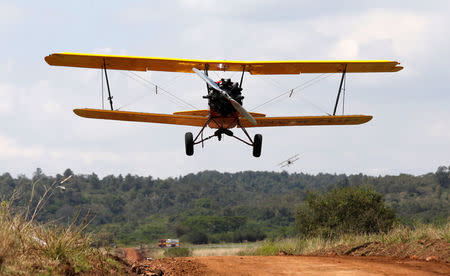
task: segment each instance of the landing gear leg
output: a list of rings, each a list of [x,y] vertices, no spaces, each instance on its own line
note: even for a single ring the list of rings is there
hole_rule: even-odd
[[[254,136],[253,145],[253,156],[256,157],[260,157],[261,153],[262,145],[262,136],[261,134],[257,134]]]
[[[194,152],[194,147],[193,134],[191,132],[187,132],[185,135],[185,147],[186,153],[188,156],[192,156]]]

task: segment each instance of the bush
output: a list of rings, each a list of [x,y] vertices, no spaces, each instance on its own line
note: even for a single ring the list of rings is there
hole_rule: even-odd
[[[208,236],[205,232],[197,230],[194,230],[185,235],[185,239],[189,242],[193,244],[207,244],[208,242]]]
[[[191,256],[192,253],[190,249],[188,248],[180,248],[174,247],[176,248],[171,248],[167,249],[164,253],[164,257],[187,257]]]
[[[349,233],[369,233],[386,232],[391,228],[395,219],[395,214],[393,210],[385,205],[382,199],[382,195],[371,189],[353,186],[334,189],[327,193],[322,195],[315,193],[309,193],[307,197],[305,205],[298,208],[296,219],[296,228],[301,236],[320,236],[326,238],[333,238],[339,235]]]

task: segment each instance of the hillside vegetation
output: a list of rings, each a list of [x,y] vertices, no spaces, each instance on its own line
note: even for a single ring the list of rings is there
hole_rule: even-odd
[[[436,172],[418,176],[403,174],[396,176],[381,176],[320,174],[314,175],[299,173],[289,174],[285,172],[257,172],[221,173],[214,171],[207,171],[173,178],[161,179],[131,175],[107,176],[101,179],[94,173],[87,175],[74,175],[71,179],[54,190],[40,210],[36,218],[40,222],[55,221],[68,225],[78,210],[82,212],[90,211],[96,216],[89,225],[88,230],[98,233],[98,244],[125,244],[154,243],[156,239],[180,237],[185,241],[196,243],[249,241],[267,238],[273,239],[296,236],[295,221],[298,206],[302,206],[312,190],[319,195],[335,188],[356,187],[367,187],[380,195],[387,206],[395,211],[397,219],[402,223],[411,224],[416,222],[446,224],[449,217],[449,192],[450,180],[448,167],[440,167]],[[31,179],[24,176],[12,177],[8,172],[0,176],[0,200],[9,199],[14,192],[22,196],[13,201],[12,205],[22,211],[29,205],[35,207],[38,203],[37,198],[46,192],[46,187],[52,183],[60,181],[73,174],[69,168],[61,175],[47,176],[38,168]],[[29,202],[32,184],[35,183],[36,199]]]

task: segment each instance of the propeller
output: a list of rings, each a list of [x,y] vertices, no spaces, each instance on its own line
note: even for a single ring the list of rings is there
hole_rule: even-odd
[[[256,121],[250,113],[245,109],[225,91],[218,86],[216,82],[215,82],[202,72],[196,68],[192,68],[194,72],[210,86],[215,90],[219,91],[221,94],[223,96],[228,100],[239,113],[254,125],[258,124],[257,123]]]

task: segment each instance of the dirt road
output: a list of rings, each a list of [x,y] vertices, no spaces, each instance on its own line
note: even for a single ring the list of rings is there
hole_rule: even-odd
[[[124,255],[124,257],[123,257],[128,263],[132,264],[138,262],[142,260],[142,258],[138,251],[134,248],[122,248]]]
[[[293,256],[247,256],[243,257],[235,256],[227,257],[215,257],[195,258],[194,260],[206,266],[208,274],[223,275],[330,275],[432,275],[441,274],[448,275],[450,272],[450,267],[446,265],[434,263],[426,263],[422,261],[405,261],[393,260],[388,258],[352,257],[327,257]]]
[[[448,263],[428,262],[413,260],[400,260],[384,257],[366,257],[342,256],[327,257],[305,256],[212,256],[210,257],[166,258],[157,260],[140,262],[136,271],[143,274],[148,271],[163,271],[165,275],[318,275],[322,276],[327,275],[450,275],[450,266]]]

